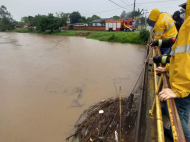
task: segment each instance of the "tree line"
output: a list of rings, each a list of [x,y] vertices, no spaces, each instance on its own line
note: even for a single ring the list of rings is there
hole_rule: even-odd
[[[6,7],[2,5],[0,8],[0,31],[10,30],[13,29],[17,22],[14,20],[10,12],[9,13]]]
[[[50,13],[47,15],[37,15],[33,17],[34,16],[28,16],[22,17],[20,22],[18,22],[19,26],[22,27],[25,25],[27,25],[29,29],[31,27],[36,27],[37,30],[42,32],[46,30],[51,30],[52,32],[59,29],[59,27],[62,27],[67,25],[67,21],[69,17],[70,21],[71,24],[76,23],[89,23],[94,20],[96,19],[100,19],[100,17],[96,15],[94,15],[91,17],[85,18],[87,17],[81,16],[81,14],[77,11],[75,11],[71,13],[66,13],[60,12],[55,14]]]
[[[87,17],[81,15],[78,11],[75,11],[71,13],[56,12],[54,16],[54,14],[50,13],[47,15],[40,15],[40,14],[33,16],[26,16],[21,18],[21,21],[18,22],[14,20],[10,12],[9,13],[6,7],[2,5],[0,8],[0,31],[4,31],[14,29],[14,26],[18,26],[22,27],[25,25],[27,25],[28,29],[31,30],[35,27],[37,31],[42,32],[49,30],[52,32],[59,30],[59,27],[67,26],[67,22],[68,18],[70,19],[70,23],[72,24],[77,23],[89,23],[96,19],[101,19],[101,17],[97,15],[94,15],[90,17],[85,18]],[[137,17],[141,15],[142,15],[142,9],[140,12],[139,8],[137,11],[129,12],[123,11],[120,16],[114,15],[116,16],[110,17],[116,19],[122,18],[125,19]],[[103,22],[101,23],[105,23],[105,19],[101,21]],[[145,24],[145,18],[140,21],[144,21]]]

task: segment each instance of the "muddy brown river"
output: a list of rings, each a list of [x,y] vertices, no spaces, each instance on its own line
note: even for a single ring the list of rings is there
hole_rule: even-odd
[[[121,85],[122,91],[122,97],[128,96],[134,85],[137,79],[144,61],[145,51],[145,46],[139,45],[129,44],[111,43],[88,39],[81,37],[67,37],[51,35],[28,34],[18,33],[0,33],[0,142],[64,142],[66,137],[74,133],[74,126],[83,111],[92,105],[104,99],[117,96],[116,92]]]

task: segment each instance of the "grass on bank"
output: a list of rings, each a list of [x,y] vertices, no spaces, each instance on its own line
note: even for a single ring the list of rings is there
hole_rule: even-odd
[[[77,30],[69,30],[60,32],[51,33],[55,35],[66,36],[76,36],[78,32],[79,33],[86,33],[90,31],[85,31],[79,30],[75,31]]]
[[[6,32],[11,32],[24,33],[36,33],[47,34],[51,34],[51,31],[49,30],[43,31],[45,32],[40,32],[36,30],[22,29],[13,29],[15,30],[10,30]]]
[[[140,34],[139,33],[131,32],[126,32],[120,31],[122,32],[97,32],[93,33],[86,38],[93,39],[94,39],[102,41],[114,42],[125,43],[143,44],[146,44],[147,41],[143,41],[140,37]]]
[[[26,29],[13,29],[15,30],[10,30],[6,32],[11,32],[24,33],[39,33],[37,31],[33,31]]]
[[[149,36],[149,32],[148,31],[143,29],[140,33],[132,32],[116,31],[112,32],[102,31],[97,32],[97,31],[92,32],[89,36],[85,37],[88,39],[93,39],[103,41],[111,42],[128,43],[141,44],[145,45],[147,42]],[[46,34],[50,34],[64,36],[76,36],[78,32],[79,33],[86,33],[90,31],[74,30],[69,30],[60,32],[56,31],[54,33],[50,33],[52,32],[48,30],[44,32],[39,32],[35,30],[21,29],[15,29],[15,30],[8,31],[10,32],[27,33],[35,33]]]
[[[50,30],[47,30],[43,32],[40,32],[36,30],[22,29],[15,29],[13,30],[7,31],[10,32],[25,33],[37,33],[46,34],[50,34],[64,36],[76,36],[78,32],[79,33],[86,33],[89,31],[75,30],[69,30],[60,32],[58,31],[54,31],[52,34]]]

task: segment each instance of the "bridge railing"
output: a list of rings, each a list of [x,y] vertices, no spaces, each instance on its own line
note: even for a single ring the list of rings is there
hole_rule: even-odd
[[[154,72],[154,78],[155,92],[155,96],[153,104],[151,110],[149,110],[149,114],[151,115],[155,115],[156,112],[157,126],[157,130],[158,142],[165,142],[164,132],[163,127],[163,122],[162,115],[161,106],[158,95],[162,88],[170,88],[170,86],[168,78],[167,73],[162,73],[158,83],[156,71],[154,71],[156,68],[156,64],[154,63],[152,67],[152,72]],[[167,106],[169,114],[170,122],[172,130],[173,136],[173,141],[176,142],[186,142],[181,124],[176,106],[174,99],[169,99],[165,102],[167,102]],[[161,55],[159,47],[156,48],[158,49],[153,49],[152,52],[153,57],[157,55]]]

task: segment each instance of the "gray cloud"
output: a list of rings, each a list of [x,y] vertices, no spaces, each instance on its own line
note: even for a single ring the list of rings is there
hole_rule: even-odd
[[[75,11],[79,11],[83,16],[88,17],[94,15],[92,14],[96,14],[103,18],[107,18],[111,17],[115,15],[120,15],[123,10],[124,10],[128,11],[133,9],[133,0],[111,0],[118,4],[124,7],[126,7],[126,9],[121,8],[118,6],[112,3],[108,0],[28,0],[30,1],[22,0],[1,0],[1,5],[5,5],[9,11],[17,21],[20,21],[21,17],[30,15],[33,16],[39,14],[46,14],[51,13],[55,14],[55,12],[62,12],[69,13]],[[172,14],[177,10],[180,10],[180,7],[178,5],[186,2],[186,0],[175,0],[171,1],[159,2],[157,1],[165,1],[163,0],[136,0],[136,7],[142,9],[147,9],[149,13],[153,8],[158,8],[160,11],[165,12]],[[131,5],[126,6],[126,4],[130,4]],[[103,12],[103,11],[107,11],[108,12]]]

